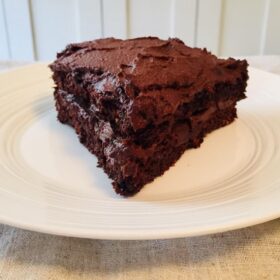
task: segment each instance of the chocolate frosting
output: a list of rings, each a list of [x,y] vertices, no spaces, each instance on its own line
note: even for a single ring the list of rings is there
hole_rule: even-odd
[[[97,91],[108,91],[120,84],[127,86],[129,84],[144,92],[154,88],[179,87],[189,87],[194,84],[203,88],[207,87],[211,90],[214,83],[236,80],[239,76],[233,76],[232,74],[236,68],[247,67],[247,62],[235,60],[231,58],[226,60],[217,58],[205,49],[193,48],[188,47],[180,39],[172,39],[164,40],[154,37],[135,38],[136,39],[124,40],[110,38],[69,45],[65,50],[58,54],[58,58],[56,62],[52,64],[52,68],[57,71],[64,71],[85,69],[94,71],[100,75],[99,82],[95,85]]]
[[[135,131],[143,129],[152,122],[157,125],[176,112],[181,105],[189,102],[198,92],[207,91],[210,95],[215,93],[217,84],[227,83],[236,84],[247,75],[247,62],[231,58],[227,59],[219,59],[205,49],[193,48],[188,47],[179,39],[162,40],[155,37],[145,37],[127,40],[109,38],[69,45],[65,50],[58,54],[58,59],[51,65],[52,71],[72,73],[74,79],[83,73],[82,79],[88,89],[89,94],[93,101],[92,109],[99,113],[110,114],[110,112],[102,112],[102,102],[113,101],[120,104],[113,114],[115,120],[122,131],[126,131],[130,126]]]

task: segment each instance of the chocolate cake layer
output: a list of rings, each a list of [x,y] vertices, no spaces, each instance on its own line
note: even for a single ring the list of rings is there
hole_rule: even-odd
[[[238,80],[234,85],[226,82],[215,85],[215,93],[205,89],[191,96],[186,95],[193,89],[187,89],[183,88],[179,89],[167,88],[169,89],[154,90],[139,94],[133,101],[127,101],[123,103],[117,100],[120,96],[115,95],[110,92],[98,93],[81,88],[78,89],[78,85],[73,78],[68,77],[60,84],[59,88],[69,92],[73,92],[86,107],[99,118],[110,122],[115,133],[123,135],[129,135],[138,134],[150,126],[157,126],[163,123],[173,121],[173,119],[185,119],[190,115],[196,112],[205,110],[212,101],[218,103],[224,100],[237,100],[244,98],[245,85]],[[124,101],[126,97],[122,95],[124,94],[120,88],[119,93]]]
[[[224,101],[221,109],[215,104],[205,111],[197,114],[190,117],[189,122],[183,122],[179,120],[171,126],[167,126],[155,129],[153,133],[154,137],[154,144],[148,147],[143,147],[143,143],[129,138],[124,138],[114,135],[109,122],[101,121],[92,116],[84,109],[82,104],[75,100],[75,96],[64,91],[56,90],[55,95],[57,101],[59,114],[58,117],[61,122],[69,124],[75,128],[80,140],[91,152],[97,156],[99,166],[103,167],[105,171],[114,182],[113,183],[116,192],[125,196],[132,195],[140,190],[143,185],[160,175],[174,163],[182,154],[188,148],[197,148],[201,143],[205,135],[213,130],[228,124],[233,121],[236,116],[236,109],[231,103]]]
[[[78,134],[82,143],[93,153],[98,157],[99,164],[113,180],[116,192],[126,195],[131,195],[140,190],[143,185],[149,182],[169,168],[187,148],[198,147],[207,133],[217,128],[232,122],[236,116],[235,103],[245,97],[245,90],[248,77],[247,70],[247,62],[233,59],[219,59],[205,50],[187,47],[178,39],[161,40],[153,37],[128,40],[119,40],[111,38],[69,45],[64,51],[59,54],[57,60],[50,66],[54,73],[53,77],[56,84],[55,97],[59,120],[73,126]]]

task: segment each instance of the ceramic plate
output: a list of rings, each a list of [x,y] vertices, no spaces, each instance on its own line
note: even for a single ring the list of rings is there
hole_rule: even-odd
[[[179,161],[162,176],[146,186],[140,193],[131,198],[123,198],[114,193],[110,181],[100,168],[96,168],[97,159],[81,145],[73,130],[57,121],[53,103],[51,74],[46,65],[36,64],[0,74],[0,222],[27,229],[61,235],[106,239],[153,239],[192,236],[231,230],[264,222],[280,216],[280,77],[258,70],[250,68],[250,78],[247,92],[248,98],[238,104],[238,118],[235,122],[208,135],[200,148],[186,151]]]

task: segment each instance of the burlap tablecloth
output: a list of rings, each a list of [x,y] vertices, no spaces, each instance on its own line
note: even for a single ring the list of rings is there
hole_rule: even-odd
[[[220,234],[197,237],[168,240],[142,241],[112,241],[81,239],[55,236],[27,231],[0,224],[0,279],[96,279],[131,279],[135,280],[140,279],[237,279],[280,279],[280,218],[267,223],[248,228]],[[249,61],[251,65],[263,69],[280,74],[280,56],[271,56],[269,57],[250,57]],[[15,65],[15,63],[0,63],[0,70]]]

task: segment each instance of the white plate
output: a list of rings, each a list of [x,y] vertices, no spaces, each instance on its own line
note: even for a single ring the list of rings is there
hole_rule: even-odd
[[[0,74],[0,222],[28,229],[61,235],[107,239],[147,239],[192,236],[224,231],[244,227],[280,217],[280,77],[251,68],[247,99],[239,103],[238,110],[239,119],[232,124],[208,135],[200,148],[187,151],[170,170],[150,184],[134,197],[126,199],[115,194],[107,177],[100,168],[96,168],[96,158],[87,151],[79,142],[73,130],[57,121],[53,103],[51,74],[46,65],[37,64]]]

